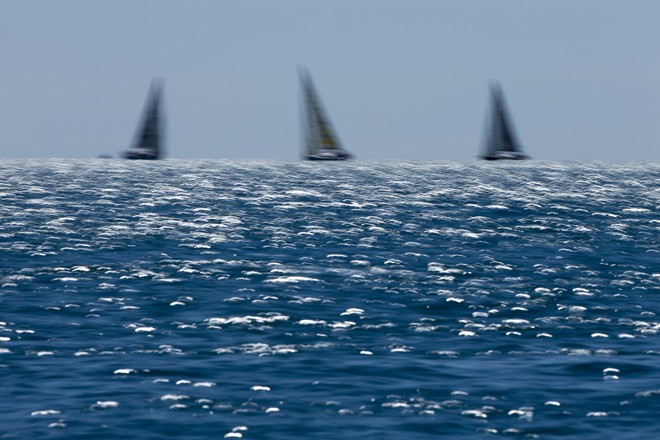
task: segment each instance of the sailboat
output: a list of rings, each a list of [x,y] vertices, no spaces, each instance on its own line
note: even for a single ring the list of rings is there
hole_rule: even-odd
[[[303,136],[304,151],[303,156],[305,160],[326,161],[334,161],[352,159],[353,155],[344,149],[333,129],[332,125],[322,105],[319,97],[316,91],[309,73],[306,69],[299,68],[299,73],[301,84],[302,94],[301,121]]]
[[[520,160],[530,158],[523,152],[513,127],[505,102],[503,93],[501,88],[498,84],[492,83],[490,87],[490,107],[485,129],[484,136],[485,150],[481,158],[487,160]]]
[[[131,148],[123,154],[125,159],[142,160],[155,160],[164,158],[163,147],[163,120],[161,104],[162,92],[162,83],[158,80],[153,80],[151,86],[141,121],[136,132],[135,140]]]

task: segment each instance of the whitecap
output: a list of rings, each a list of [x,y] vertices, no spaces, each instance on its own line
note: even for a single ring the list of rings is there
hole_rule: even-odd
[[[350,308],[340,314],[340,316],[350,315],[354,314],[357,315],[361,315],[365,312],[364,311],[363,309],[355,308]]]
[[[94,409],[98,408],[102,409],[111,408],[115,408],[119,406],[119,402],[115,401],[97,401],[97,402],[89,408]]]
[[[288,321],[289,317],[284,315],[276,314],[269,314],[266,316],[250,316],[222,318],[209,318],[204,321],[210,325],[239,324],[243,324],[243,325],[255,323],[271,323]]]
[[[529,321],[522,319],[507,319],[502,321],[504,324],[513,325],[525,325],[530,323]]]
[[[635,393],[635,397],[651,397],[655,396],[660,395],[660,389],[657,389],[653,390],[648,390]]]
[[[315,278],[300,276],[286,276],[284,277],[279,277],[270,279],[263,281],[266,283],[289,283],[310,282],[321,282],[321,280]]]
[[[605,417],[609,416],[609,414],[608,412],[596,411],[594,412],[590,412],[585,415],[588,417]]]
[[[283,355],[297,353],[298,351],[297,349],[292,346],[282,345],[278,345],[273,347],[272,353],[275,354],[281,354]]]
[[[567,354],[570,356],[588,356],[592,355],[592,351],[587,349],[570,349],[572,350],[567,350]]]
[[[494,268],[500,270],[506,270],[510,271],[513,270],[513,267],[509,265],[503,264],[499,264],[494,267]]]
[[[270,387],[266,386],[255,385],[250,388],[253,391],[270,391],[271,389]]]
[[[160,400],[165,401],[178,401],[180,400],[189,399],[190,397],[186,395],[168,394],[166,394],[162,396],[161,395]]]
[[[289,190],[284,193],[288,195],[299,196],[308,196],[319,197],[323,197],[323,194],[313,190]]]
[[[31,412],[31,416],[42,416],[57,415],[61,414],[61,411],[52,409],[48,409],[46,410],[40,410]]]
[[[325,325],[328,323],[327,322],[323,320],[303,319],[298,322],[299,325]]]
[[[137,327],[133,330],[136,332],[152,332],[156,330],[156,328],[155,327],[145,326],[143,327]]]
[[[341,322],[335,322],[329,325],[333,328],[336,329],[346,329],[356,325],[356,323],[354,322],[348,321],[345,321]]]
[[[573,291],[576,295],[581,296],[594,296],[594,294],[586,289],[582,288],[574,288]]]
[[[616,350],[608,349],[599,349],[595,351],[595,354],[601,356],[612,356],[617,354],[617,352]]]
[[[465,410],[461,412],[461,415],[470,416],[472,416],[476,418],[486,418],[488,417],[486,413],[480,410]]]
[[[17,274],[15,275],[9,275],[3,278],[0,281],[5,282],[28,281],[30,281],[34,280],[34,277],[25,275]],[[15,283],[14,286],[16,285]]]
[[[381,405],[384,408],[408,408],[410,405],[408,403],[402,402],[386,402]]]
[[[32,352],[37,356],[41,357],[42,356],[51,356],[55,354],[55,352],[51,351],[35,351],[37,352]]]
[[[447,350],[440,350],[436,351],[432,351],[429,353],[441,356],[452,357],[457,357],[461,354],[459,352]]]

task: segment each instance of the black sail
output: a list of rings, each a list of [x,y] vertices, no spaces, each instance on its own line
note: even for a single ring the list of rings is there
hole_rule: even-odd
[[[299,67],[299,74],[301,83],[302,97],[302,109],[301,114],[302,126],[302,130],[304,138],[304,158],[310,160],[344,160],[352,158],[352,155],[344,149],[322,105],[318,94],[315,89],[310,73],[305,69]]]
[[[158,80],[154,80],[151,85],[146,105],[131,148],[125,154],[125,158],[130,159],[135,159],[154,160],[163,158],[163,131],[162,96],[162,83]]]
[[[517,160],[529,158],[523,152],[513,126],[512,120],[509,114],[501,87],[496,84],[491,84],[490,93],[490,108],[485,133],[485,151],[481,158],[488,160],[510,159]]]

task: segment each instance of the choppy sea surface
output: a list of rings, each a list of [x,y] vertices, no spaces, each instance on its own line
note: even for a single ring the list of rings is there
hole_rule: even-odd
[[[191,439],[426,439],[431,438],[660,439],[660,163],[299,163],[236,161],[0,160],[0,438]]]

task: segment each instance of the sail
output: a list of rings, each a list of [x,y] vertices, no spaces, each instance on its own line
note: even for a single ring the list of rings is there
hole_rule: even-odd
[[[125,155],[126,158],[133,159],[158,159],[163,157],[163,118],[161,105],[162,93],[162,83],[158,80],[154,80],[151,85],[146,105],[131,148]]]
[[[302,94],[302,108],[301,117],[303,121],[303,131],[306,158],[314,160],[343,160],[351,157],[350,153],[345,150],[336,134],[317,93],[312,81],[311,76],[307,70],[300,68],[299,73],[301,82]]]
[[[491,98],[490,111],[487,122],[485,134],[485,151],[482,158],[491,160],[500,159],[524,159],[528,157],[523,153],[508,112],[501,87],[496,84],[491,84]]]

